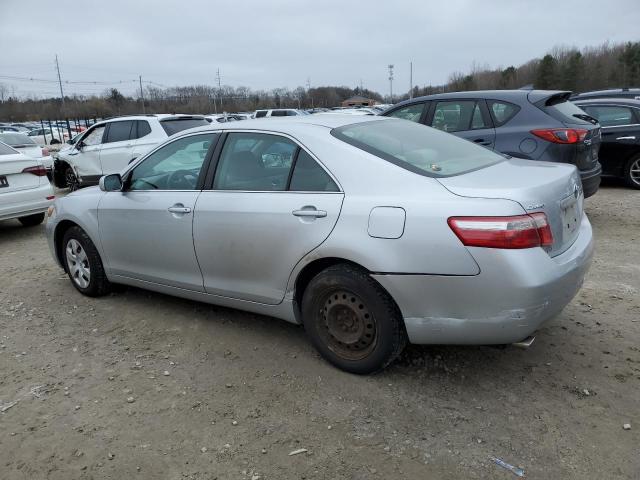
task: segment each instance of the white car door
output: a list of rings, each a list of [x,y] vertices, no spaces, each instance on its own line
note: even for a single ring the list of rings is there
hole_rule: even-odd
[[[107,123],[107,128],[100,154],[101,173],[104,175],[121,172],[125,169],[132,158],[134,158],[134,150],[136,142],[136,120],[119,120]]]
[[[97,182],[102,174],[102,169],[100,163],[100,150],[102,146],[103,138],[105,130],[105,124],[92,127],[76,145],[73,152],[69,154],[69,161],[72,162],[80,181],[86,183],[94,181]]]

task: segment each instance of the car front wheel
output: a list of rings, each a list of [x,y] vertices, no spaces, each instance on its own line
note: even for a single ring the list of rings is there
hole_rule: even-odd
[[[347,264],[339,264],[326,269],[313,278],[305,290],[302,301],[302,311],[303,323],[312,343],[324,358],[339,368],[352,373],[361,374],[368,374],[382,369],[392,362],[402,351],[407,341],[402,317],[398,308],[393,300],[383,288],[364,270]]]
[[[21,224],[26,227],[31,227],[36,226],[40,224],[44,221],[45,215],[44,213],[39,213],[18,218]]]
[[[68,166],[65,171],[65,182],[70,191],[74,191],[79,189],[79,182],[72,168],[73,167]]]
[[[628,186],[636,189],[640,189],[640,156],[636,156],[628,161],[625,167],[625,180]]]
[[[100,256],[95,246],[87,234],[79,227],[72,227],[65,234],[63,238],[62,251],[66,271],[72,283],[76,289],[85,295],[94,297],[106,295],[111,291],[111,285],[106,276]]]

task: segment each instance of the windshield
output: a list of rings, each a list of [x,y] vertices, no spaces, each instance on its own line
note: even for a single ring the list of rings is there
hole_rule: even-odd
[[[160,122],[167,135],[170,136],[181,131],[192,128],[197,127],[206,126],[210,124],[206,119],[202,118],[177,118],[179,119],[164,120]]]
[[[505,158],[487,149],[449,134],[414,122],[398,119],[383,120],[359,123],[333,129],[331,133],[334,137],[415,173],[433,177],[444,177],[457,175],[489,166],[504,160]]]
[[[12,146],[36,145],[34,141],[31,138],[24,134],[12,133],[0,133],[0,141]]]
[[[552,103],[543,107],[544,111],[554,118],[564,123],[575,124],[581,124],[590,125],[594,123],[591,119],[593,119],[587,113],[570,101],[562,101],[558,103]]]

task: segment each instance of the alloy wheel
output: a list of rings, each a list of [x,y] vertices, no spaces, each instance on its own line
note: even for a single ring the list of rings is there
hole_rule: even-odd
[[[65,180],[68,187],[70,191],[74,191],[79,189],[79,183],[76,176],[71,168],[67,168],[66,172],[65,173]]]
[[[632,162],[629,168],[629,176],[632,182],[639,186],[640,186],[640,158],[639,158]]]
[[[70,239],[66,247],[66,254],[67,264],[71,278],[80,288],[87,288],[90,282],[90,267],[87,255],[81,244],[76,239]]]

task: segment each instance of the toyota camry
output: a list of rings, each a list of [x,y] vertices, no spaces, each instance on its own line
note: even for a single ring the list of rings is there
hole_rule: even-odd
[[[430,127],[399,119],[361,116],[306,116],[215,124],[178,133],[118,173],[101,177],[100,184],[57,199],[48,213],[47,233],[54,259],[65,269],[74,287],[87,296],[106,295],[116,283],[267,315],[303,325],[314,347],[330,362],[346,371],[365,374],[381,369],[398,356],[407,342],[422,344],[529,344],[542,323],[558,314],[579,290],[593,254],[592,230],[584,211],[580,178],[574,165],[512,159]]]

